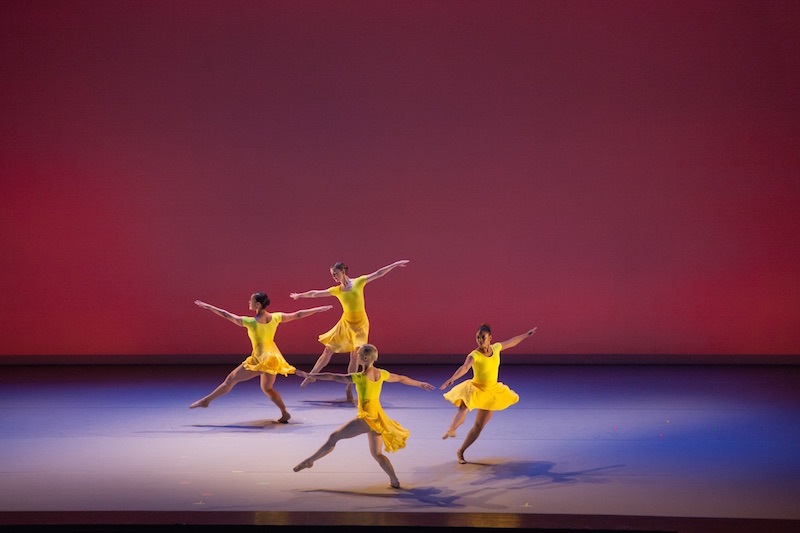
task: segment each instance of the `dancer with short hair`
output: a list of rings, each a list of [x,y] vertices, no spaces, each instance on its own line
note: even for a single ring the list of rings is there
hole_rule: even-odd
[[[367,433],[370,451],[372,456],[389,476],[391,488],[400,488],[400,483],[389,460],[381,451],[384,446],[388,452],[393,452],[405,447],[405,442],[409,435],[409,431],[387,416],[380,405],[380,395],[383,382],[398,382],[406,385],[419,387],[428,391],[435,390],[429,383],[414,380],[406,376],[391,373],[386,370],[377,368],[374,364],[378,357],[378,350],[372,344],[364,344],[357,351],[359,362],[364,368],[362,372],[347,374],[319,373],[308,373],[298,370],[297,375],[323,380],[355,384],[358,397],[358,411],[357,416],[332,433],[324,444],[312,455],[292,468],[295,472],[312,467],[316,461],[331,452],[338,441]]]

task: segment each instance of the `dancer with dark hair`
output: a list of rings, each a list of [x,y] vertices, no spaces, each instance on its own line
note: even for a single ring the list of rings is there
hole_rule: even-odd
[[[488,324],[482,324],[475,335],[478,347],[467,356],[465,361],[439,389],[443,390],[449,387],[472,368],[474,377],[461,383],[443,395],[446,399],[458,407],[450,426],[441,438],[456,437],[456,430],[464,421],[468,410],[477,409],[475,422],[457,453],[458,462],[465,465],[464,452],[476,440],[491,417],[494,411],[502,410],[518,402],[519,396],[507,386],[497,381],[499,370],[501,349],[511,349],[536,332],[537,327],[501,343],[492,343],[491,329]]]
[[[274,341],[274,337],[278,324],[304,318],[313,314],[332,309],[330,305],[301,310],[291,313],[267,312],[265,308],[269,305],[270,301],[265,293],[257,292],[252,295],[249,301],[249,309],[256,312],[254,317],[242,317],[198,300],[195,304],[216,314],[239,326],[245,327],[252,344],[252,354],[232,371],[220,385],[207,396],[191,404],[190,408],[205,408],[215,399],[229,392],[236,384],[260,376],[261,389],[281,411],[280,423],[287,423],[291,417],[284,404],[280,395],[273,387],[277,374],[286,376],[295,372],[295,368],[285,360]]]
[[[346,383],[355,383],[358,397],[358,411],[357,416],[332,433],[324,444],[312,455],[292,468],[295,472],[312,467],[314,462],[331,452],[339,440],[351,438],[367,433],[370,451],[372,456],[389,476],[391,488],[399,488],[400,483],[389,460],[381,451],[384,446],[388,452],[394,452],[404,447],[409,431],[387,416],[380,405],[380,395],[383,381],[398,382],[406,385],[419,387],[428,391],[435,390],[432,385],[397,374],[393,374],[383,369],[376,368],[374,364],[378,357],[378,350],[372,344],[364,344],[357,351],[358,361],[364,368],[362,372],[349,374],[317,373],[308,373],[298,370],[297,375],[316,379]]]
[[[315,298],[333,296],[339,300],[343,309],[342,316],[335,326],[327,332],[319,336],[319,341],[326,347],[311,370],[311,374],[319,372],[329,363],[331,356],[335,353],[351,353],[347,370],[350,375],[358,370],[357,348],[368,342],[369,322],[366,314],[363,290],[366,284],[383,276],[396,267],[403,267],[410,261],[400,260],[379,269],[373,273],[352,279],[348,277],[348,266],[338,261],[330,269],[331,276],[337,284],[325,290],[312,290],[301,293],[290,293],[292,299],[305,298]],[[352,383],[348,383],[346,389],[347,400],[353,401],[352,390]],[[314,377],[307,377],[301,384],[301,388],[314,381]]]

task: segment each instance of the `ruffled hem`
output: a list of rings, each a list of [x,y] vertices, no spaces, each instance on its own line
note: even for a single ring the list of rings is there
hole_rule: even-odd
[[[319,342],[335,353],[348,353],[353,351],[358,347],[368,342],[369,322],[365,313],[345,313],[331,330],[319,336]]]
[[[519,401],[519,396],[507,386],[500,382],[490,385],[480,385],[476,384],[470,379],[459,384],[443,395],[445,399],[457,406],[464,404],[469,410],[478,409],[493,411],[504,410]]]
[[[279,354],[261,354],[260,356],[250,355],[242,364],[245,369],[252,371],[262,372],[275,375],[280,374],[284,376],[295,373],[296,368],[291,365]]]
[[[411,433],[399,424],[385,415],[383,411],[379,412],[376,416],[370,416],[367,412],[361,411],[357,414],[357,417],[364,420],[372,430],[380,434],[387,452],[394,452],[405,447],[405,442]]]

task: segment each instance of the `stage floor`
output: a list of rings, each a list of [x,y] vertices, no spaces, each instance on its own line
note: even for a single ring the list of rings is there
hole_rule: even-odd
[[[388,455],[403,486],[396,491],[369,452],[365,435],[343,442],[311,468],[294,474],[291,467],[315,451],[335,429],[355,415],[355,408],[344,400],[344,385],[320,381],[301,390],[299,377],[279,378],[276,385],[293,417],[288,425],[274,423],[280,412],[260,390],[257,379],[240,384],[206,409],[188,409],[190,403],[211,391],[232,368],[228,366],[0,366],[0,526],[152,524],[321,526],[388,526],[671,531],[798,531],[800,520],[800,366],[761,366],[503,365],[499,379],[520,394],[520,403],[495,414],[480,437],[466,453],[467,465],[457,464],[455,453],[475,418],[471,412],[455,439],[441,439],[456,409],[437,390],[456,368],[450,365],[387,366],[383,368],[437,385],[435,393],[395,383],[384,384],[382,402],[387,414],[412,431],[405,449]]]

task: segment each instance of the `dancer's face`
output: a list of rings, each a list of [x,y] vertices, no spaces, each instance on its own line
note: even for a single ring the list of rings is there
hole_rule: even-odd
[[[488,349],[491,345],[492,338],[491,334],[485,331],[478,331],[476,334],[476,342],[479,348]]]
[[[249,309],[255,311],[259,311],[261,307],[261,303],[257,302],[255,294],[253,294],[250,299],[249,302]]]
[[[339,284],[342,284],[346,277],[346,273],[342,270],[336,269],[331,269],[330,271],[333,279]]]

